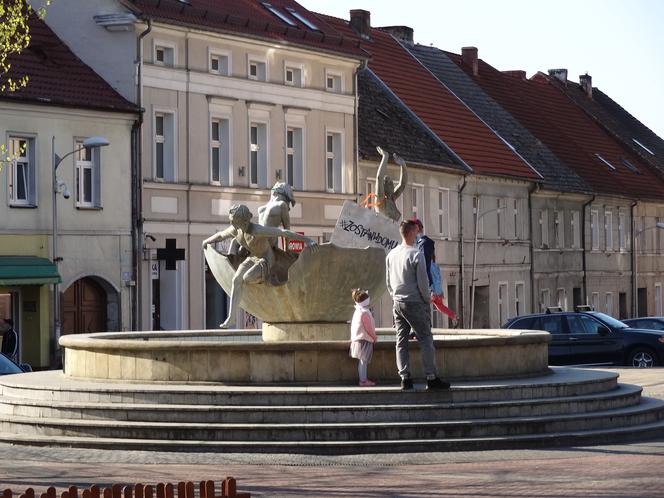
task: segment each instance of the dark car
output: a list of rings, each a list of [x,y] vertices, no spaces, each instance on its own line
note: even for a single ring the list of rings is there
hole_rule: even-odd
[[[25,370],[15,363],[10,359],[4,355],[5,354],[0,353],[0,375],[6,375],[11,374],[24,373]]]
[[[622,322],[602,313],[591,311],[580,311],[578,312],[557,312],[534,314],[515,317],[505,323],[502,328],[518,329],[544,330],[552,335],[549,347],[549,362],[553,365],[611,364],[647,368],[664,364],[664,331],[632,328]]]
[[[656,330],[664,331],[664,317],[643,317],[639,318],[627,319],[621,321],[629,326],[634,328]]]

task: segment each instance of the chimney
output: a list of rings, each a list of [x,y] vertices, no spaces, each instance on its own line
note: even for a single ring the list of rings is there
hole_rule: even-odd
[[[358,9],[350,10],[350,26],[361,38],[366,39],[370,38],[371,23],[370,25],[370,12],[365,10]]]
[[[526,79],[526,71],[522,70],[508,70],[506,71],[502,71],[503,74],[524,80]]]
[[[579,78],[580,85],[581,87],[584,91],[587,96],[592,99],[592,77],[588,74],[587,73],[584,75],[580,75]]]
[[[462,51],[461,55],[463,63],[471,68],[474,76],[478,76],[478,49],[475,47],[462,47]]]
[[[414,32],[413,28],[406,26],[387,26],[385,27],[381,27],[380,29],[391,34],[393,36],[399,41],[409,45],[414,45]]]
[[[566,69],[549,69],[548,72],[549,76],[556,78],[561,81],[561,82],[566,84],[567,82],[568,70]]]

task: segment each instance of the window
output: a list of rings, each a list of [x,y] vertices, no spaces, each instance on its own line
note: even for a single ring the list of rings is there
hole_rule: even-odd
[[[412,214],[413,217],[420,218],[423,223],[426,224],[424,219],[425,215],[424,202],[424,187],[420,185],[413,185],[411,188],[411,192]]]
[[[438,232],[441,238],[449,238],[449,189],[444,189],[440,188],[438,191],[438,206],[437,212]]]
[[[573,211],[571,218],[571,228],[573,248],[577,248],[577,249],[581,247],[581,239],[580,241],[581,236],[580,215],[579,211]]]
[[[662,316],[663,311],[662,308],[662,284],[660,283],[655,283],[655,312],[656,316]]]
[[[549,315],[540,317],[540,326],[539,328],[553,335],[557,335],[564,334],[565,332],[564,316],[556,315]]]
[[[224,54],[210,52],[209,59],[209,71],[212,73],[221,75],[226,76],[230,75],[230,69],[229,56]]]
[[[613,316],[613,293],[608,291],[605,295],[605,311],[607,315],[612,316]]]
[[[154,118],[154,176],[157,181],[175,182],[174,141],[174,119],[173,114],[168,113],[156,112]]]
[[[341,93],[343,89],[342,88],[342,80],[341,75],[337,73],[327,72],[326,75],[326,90],[332,92],[337,93]]]
[[[613,234],[612,211],[605,211],[604,216],[605,214],[605,222],[604,226],[605,232],[605,243],[607,251],[613,251]]]
[[[525,311],[524,293],[525,285],[523,282],[515,282],[515,316],[518,316],[524,313]]]
[[[557,290],[557,306],[559,306],[563,311],[567,310],[567,304],[568,306],[567,299],[566,291],[564,288],[560,288],[558,289]]]
[[[626,223],[626,218],[625,213],[619,211],[618,218],[618,222],[619,250],[622,252],[626,251],[627,247]]]
[[[565,247],[564,236],[564,213],[561,211],[554,211],[554,227],[555,247],[561,249]]]
[[[519,221],[518,214],[519,216],[519,211],[518,207],[519,201],[518,199],[513,199],[513,231],[514,239],[518,239],[519,237]]]
[[[248,67],[248,78],[253,80],[262,81],[267,81],[267,67],[266,62],[262,61],[253,60],[249,60]]]
[[[654,232],[653,236],[655,237],[656,247],[656,253],[661,255],[662,251],[662,236],[661,229],[655,229]],[[655,221],[656,221],[656,226],[660,226],[662,222],[662,218],[658,217],[657,217]]]
[[[76,203],[77,207],[101,207],[101,187],[100,182],[101,178],[100,165],[100,148],[83,148],[83,140],[75,142],[75,149],[81,149],[75,154],[76,162]]]
[[[598,210],[593,209],[591,212],[591,250],[599,250],[599,215]]]
[[[250,127],[250,185],[262,187],[267,187],[267,149],[266,145],[267,139],[267,128],[266,124],[260,123],[252,123]]]
[[[287,183],[296,188],[301,190],[303,182],[302,178],[303,174],[303,129],[290,127],[287,129],[286,144],[286,166],[287,164],[286,179]]]
[[[639,175],[641,174],[640,170],[632,163],[628,160],[627,159],[623,159],[622,161],[625,166],[626,167],[631,171]]]
[[[550,290],[548,289],[541,289],[540,292],[540,307],[542,311],[545,311],[550,305]]]
[[[298,25],[284,13],[269,3],[265,2],[262,2],[263,6],[273,14],[286,23],[290,26],[296,27]]]
[[[591,306],[594,311],[599,311],[599,294],[598,292],[594,292],[592,293],[591,294]]]
[[[508,317],[508,305],[509,307],[508,298],[508,282],[500,282],[498,285],[498,309],[499,315],[500,325],[504,324]]]
[[[299,13],[292,8],[290,7],[286,7],[286,10],[294,17],[301,22],[307,27],[312,30],[319,31],[319,28],[313,23],[307,19],[305,18]]]
[[[230,185],[230,153],[229,148],[230,142],[229,127],[229,119],[212,118],[210,126],[210,182],[214,184],[223,185]]]
[[[609,169],[613,171],[616,170],[615,166],[601,156],[601,155],[597,153],[596,152],[595,157],[608,167]]]
[[[171,67],[175,67],[175,50],[173,46],[169,46],[159,43],[155,43],[154,50],[154,56],[153,58],[154,64],[159,65]]]
[[[541,247],[545,249],[549,249],[549,235],[548,214],[548,210],[545,209],[540,211],[540,233]]]
[[[567,318],[571,334],[579,334],[598,335],[601,324],[588,316],[582,315],[569,315]]]
[[[497,238],[503,238],[504,216],[504,212],[505,210],[501,203],[501,199],[496,199],[496,205],[497,231],[496,229]]]
[[[13,206],[36,206],[36,177],[35,154],[35,142],[33,138],[10,136],[8,142],[9,155],[11,159],[11,163],[8,167],[9,204]]]
[[[481,216],[481,206],[482,204],[480,196],[473,196],[472,200],[473,206],[473,229],[477,231],[478,238],[483,237],[483,218],[477,216]]]
[[[285,84],[289,86],[302,87],[303,85],[302,80],[302,76],[303,72],[301,67],[291,66],[285,66]]]
[[[326,137],[326,190],[330,192],[341,192],[342,171],[341,170],[341,134],[327,132]]]
[[[639,141],[635,138],[632,138],[633,142],[641,148],[648,153],[653,156],[656,154],[649,149],[649,148],[644,145]]]

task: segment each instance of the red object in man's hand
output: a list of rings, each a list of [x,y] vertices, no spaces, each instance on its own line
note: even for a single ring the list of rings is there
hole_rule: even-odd
[[[434,295],[432,299],[432,303],[437,310],[442,313],[446,315],[451,319],[455,321],[457,317],[456,313],[443,304],[442,296],[438,295]]]

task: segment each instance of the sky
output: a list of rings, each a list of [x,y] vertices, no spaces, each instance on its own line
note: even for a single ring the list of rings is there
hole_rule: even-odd
[[[458,53],[463,46],[475,46],[483,60],[500,70],[526,70],[528,78],[537,72],[555,68],[567,68],[569,79],[578,82],[578,76],[587,73],[592,76],[593,86],[600,89],[658,135],[664,139],[664,1],[659,0],[356,0],[297,0],[307,9],[346,19],[351,8],[371,11],[371,26],[407,25],[414,29],[414,42]]]

